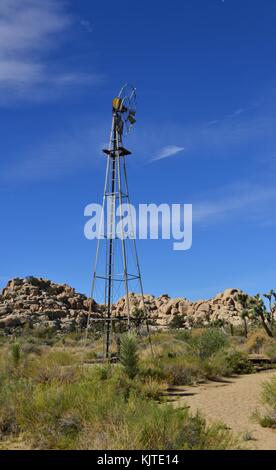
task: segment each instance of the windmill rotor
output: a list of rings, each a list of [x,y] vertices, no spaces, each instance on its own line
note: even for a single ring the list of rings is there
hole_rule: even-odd
[[[129,84],[127,84],[122,87],[118,96],[113,101],[113,110],[116,115],[116,123],[117,129],[120,135],[128,135],[136,122],[136,88]]]

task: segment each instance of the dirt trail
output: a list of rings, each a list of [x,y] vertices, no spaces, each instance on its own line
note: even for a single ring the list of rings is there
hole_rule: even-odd
[[[228,379],[222,382],[210,382],[197,386],[185,387],[181,387],[181,392],[185,391],[186,396],[179,397],[173,404],[178,407],[183,407],[186,403],[192,412],[201,411],[209,423],[213,421],[220,421],[226,424],[233,432],[238,433],[242,437],[246,435],[251,436],[253,439],[246,441],[245,446],[250,449],[261,450],[276,450],[276,430],[262,428],[259,424],[254,422],[251,417],[256,410],[265,411],[260,401],[260,396],[263,382],[273,377],[276,377],[276,371],[267,371],[254,374]]]

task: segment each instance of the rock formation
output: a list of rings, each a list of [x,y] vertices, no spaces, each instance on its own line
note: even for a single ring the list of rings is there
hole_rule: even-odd
[[[221,320],[239,326],[242,322],[240,316],[241,306],[238,300],[238,296],[242,291],[238,289],[227,289],[222,293],[211,299],[192,302],[184,298],[171,298],[166,294],[156,297],[149,295],[144,296],[145,307],[150,314],[150,317],[155,321],[157,325],[166,326],[177,316],[181,316],[185,328],[189,328],[200,325],[207,326],[210,322],[214,322]],[[130,305],[132,310],[137,309],[143,309],[143,305],[141,296],[134,294],[130,294]],[[118,303],[116,307],[116,313],[122,313],[126,299],[122,298]]]
[[[22,279],[14,279],[9,282],[0,296],[0,329],[4,329],[8,334],[15,329],[28,325],[32,328],[43,327],[49,327],[61,332],[68,332],[81,329],[85,327],[88,313],[90,300],[84,295],[76,293],[74,289],[67,285],[59,285],[47,280],[30,277]],[[150,317],[155,324],[162,327],[168,326],[175,317],[180,317],[185,328],[201,325],[207,325],[218,320],[223,320],[234,325],[241,325],[240,313],[241,307],[238,301],[238,295],[241,291],[237,289],[229,289],[210,300],[192,302],[184,298],[171,299],[167,294],[156,297],[149,295],[145,295],[145,305]],[[132,312],[143,307],[141,296],[131,293],[130,298],[130,304]],[[124,310],[125,299],[121,298],[112,310],[114,314],[122,314]],[[97,317],[101,315],[102,308],[93,301],[92,306],[92,316]]]
[[[89,300],[83,294],[77,294],[73,288],[67,285],[58,285],[48,280],[30,277],[22,279],[12,279],[3,290],[0,296],[0,328],[9,332],[18,327],[23,327],[28,324],[32,329],[40,326],[54,328],[58,330],[68,332],[85,326],[89,309]],[[95,315],[98,311],[98,306],[94,301],[92,310]]]

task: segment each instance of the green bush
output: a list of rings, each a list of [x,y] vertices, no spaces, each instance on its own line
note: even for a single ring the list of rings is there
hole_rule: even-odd
[[[77,380],[80,372],[80,368],[76,366],[72,355],[65,351],[48,351],[39,357],[33,357],[28,360],[25,365],[22,372],[23,377],[30,379],[34,382],[39,383],[50,383],[54,382],[69,383],[73,382]]]
[[[246,354],[243,353],[239,351],[229,351],[226,357],[226,361],[233,374],[249,374],[253,372],[253,367]]]
[[[210,358],[207,364],[205,364],[206,371],[208,376],[230,376],[233,374],[247,374],[253,372],[253,367],[246,354],[239,351],[231,350],[220,350]]]
[[[265,351],[264,351],[266,355],[270,358],[272,363],[275,364],[276,362],[276,342],[275,340],[272,342],[268,343],[265,347]]]
[[[228,344],[228,340],[226,335],[221,330],[215,329],[206,329],[200,334],[192,338],[191,343],[192,347],[198,352],[199,356],[202,360],[208,359],[210,357],[215,353],[221,349],[226,347]]]
[[[226,351],[222,350],[223,351],[219,351],[212,356],[208,361],[205,361],[204,367],[206,374],[208,378],[221,377],[226,377],[231,376],[233,372],[232,368],[229,363],[228,358],[228,354]]]
[[[185,321],[183,316],[178,314],[179,315],[175,315],[173,319],[171,320],[169,324],[169,328],[172,330],[176,329],[183,328],[185,324]]]
[[[180,331],[176,332],[175,337],[178,340],[188,343],[191,339],[191,331],[187,330],[182,330],[184,331]]]
[[[265,405],[267,405],[273,409],[276,413],[276,378],[274,377],[263,385],[262,397],[262,401],[263,401]]]
[[[141,361],[139,372],[139,376],[143,379],[148,378],[152,378],[160,381],[164,379],[165,377],[164,373],[162,360],[153,358],[155,359],[150,358],[145,360]]]
[[[270,380],[264,383],[261,398],[263,403],[267,408],[266,415],[261,415],[260,413],[256,413],[254,417],[258,420],[262,427],[276,428],[276,379],[275,377]]]
[[[171,358],[163,361],[163,375],[170,385],[189,385],[204,377],[201,365],[197,357],[190,355],[185,356],[179,356],[175,358]]]

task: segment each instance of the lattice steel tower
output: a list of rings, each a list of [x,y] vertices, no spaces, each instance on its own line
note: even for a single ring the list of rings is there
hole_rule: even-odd
[[[130,303],[131,290],[140,292],[140,308],[144,313],[147,326],[149,332],[141,275],[136,245],[135,224],[132,215],[129,197],[129,191],[126,168],[126,158],[132,153],[123,146],[123,136],[127,135],[136,122],[136,89],[127,83],[121,90],[118,97],[114,98],[112,104],[112,123],[109,148],[103,150],[107,157],[106,173],[100,227],[100,232],[98,236],[90,299],[94,299],[95,294],[100,295],[100,302],[103,306],[103,315],[102,320],[105,326],[105,355],[109,359],[112,339],[113,326],[122,321],[130,330],[133,320]],[[120,298],[124,298],[123,314],[115,310],[115,304]],[[87,325],[87,330],[100,318],[92,318],[90,309]],[[124,226],[124,207],[127,211],[131,227]]]

